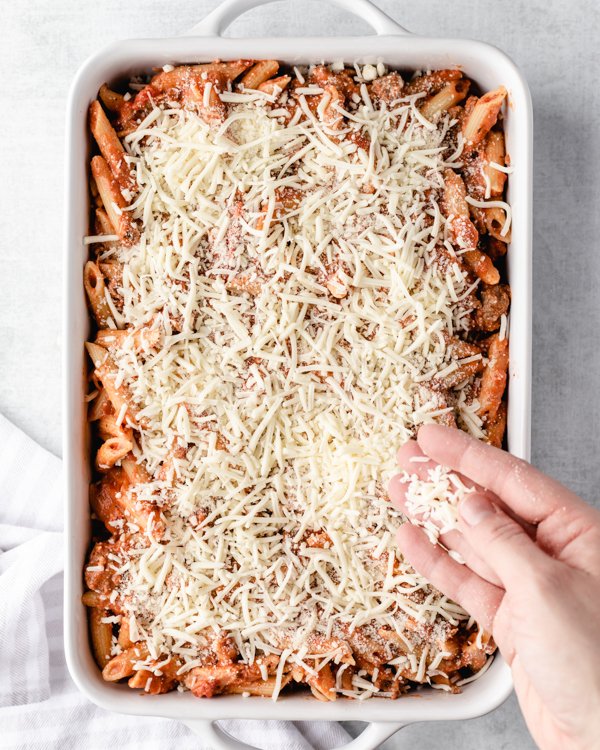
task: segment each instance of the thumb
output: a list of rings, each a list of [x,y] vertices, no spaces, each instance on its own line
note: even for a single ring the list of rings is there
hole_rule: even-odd
[[[480,493],[467,494],[459,506],[462,533],[476,554],[486,561],[496,574],[506,589],[523,580],[528,570],[544,565],[548,559],[545,554],[526,533],[522,527],[505,513],[485,495]]]

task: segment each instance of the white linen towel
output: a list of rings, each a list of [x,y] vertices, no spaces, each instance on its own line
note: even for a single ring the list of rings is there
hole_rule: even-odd
[[[209,750],[209,746],[183,724],[165,719],[134,717],[111,713],[99,708],[83,697],[70,678],[65,663],[62,638],[63,505],[60,460],[47,452],[0,415],[0,748],[24,748],[105,750],[109,748],[145,748]],[[339,724],[332,722],[262,722],[226,721],[221,724],[225,730],[242,740],[265,750],[323,750],[344,744],[352,738]]]

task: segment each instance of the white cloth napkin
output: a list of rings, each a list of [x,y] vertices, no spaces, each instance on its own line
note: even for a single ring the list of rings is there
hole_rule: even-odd
[[[69,676],[64,658],[62,617],[63,505],[60,460],[48,453],[0,415],[0,748],[87,749],[125,748],[209,750],[209,746],[182,724],[174,721],[113,714],[97,707],[81,695]],[[323,750],[344,744],[352,738],[338,723],[226,721],[221,724],[227,732],[250,744],[266,750]]]

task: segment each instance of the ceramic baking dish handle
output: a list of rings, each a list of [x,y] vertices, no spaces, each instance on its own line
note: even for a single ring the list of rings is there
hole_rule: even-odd
[[[183,722],[195,733],[213,750],[259,750],[254,747],[234,738],[222,729],[216,721],[200,720],[187,720]],[[384,723],[375,722],[370,724],[359,736],[335,750],[376,750],[387,739],[408,723]]]
[[[256,7],[274,2],[276,0],[224,0],[200,22],[191,29],[183,33],[187,36],[208,36],[212,37],[221,36],[227,27],[239,16]],[[378,35],[406,35],[410,33],[368,0],[327,0],[331,3],[359,17],[372,27]]]
[[[224,0],[198,24],[183,34],[184,36],[207,37],[219,37],[236,18],[254,8],[271,3],[277,0]],[[406,35],[410,33],[368,0],[327,0],[332,4],[359,17],[372,27],[378,35]],[[196,719],[183,722],[213,750],[260,750],[235,738],[222,729],[216,721]],[[336,750],[376,750],[387,739],[407,724],[405,723],[389,722],[373,722],[357,737]]]

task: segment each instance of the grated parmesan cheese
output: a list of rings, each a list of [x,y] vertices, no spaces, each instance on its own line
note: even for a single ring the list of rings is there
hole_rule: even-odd
[[[440,535],[458,528],[459,517],[458,512],[458,506],[462,499],[475,490],[471,487],[467,487],[456,473],[441,465],[428,469],[425,478],[421,478],[416,474],[402,473],[401,481],[406,484],[406,507],[411,523],[422,528],[433,545],[438,544]],[[455,550],[449,550],[450,556],[458,562],[464,563],[462,557]],[[415,457],[415,461],[422,457]]]

